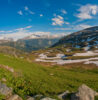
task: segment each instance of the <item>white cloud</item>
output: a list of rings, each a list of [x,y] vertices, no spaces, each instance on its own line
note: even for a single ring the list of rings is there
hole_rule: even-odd
[[[76,30],[80,30],[85,29],[93,26],[85,24],[80,24],[78,25],[77,25],[73,28]]]
[[[45,32],[41,31],[38,31],[34,32],[30,32],[30,34],[38,35],[42,36],[43,35],[50,35],[50,32]]]
[[[23,28],[14,29],[20,31],[21,31],[32,28],[32,26],[27,26]]]
[[[66,14],[67,14],[67,11],[63,9],[62,8],[61,13]]]
[[[29,10],[29,9],[26,5],[24,8],[26,11]]]
[[[0,30],[0,33],[7,33],[5,32],[9,33],[13,31],[8,31]]]
[[[40,17],[43,17],[43,14],[40,14]]]
[[[98,12],[98,5],[94,5],[88,4],[83,6],[82,6],[77,10],[81,13],[76,14],[76,17],[80,18],[81,20],[88,19],[92,19],[94,15],[96,15]]]
[[[93,26],[86,24],[80,24],[78,25],[74,25],[73,27],[73,25],[69,27],[65,28],[67,27],[59,28],[55,28],[55,30],[59,30],[64,31],[65,30],[66,31],[70,31],[74,30],[77,31],[91,27]]]
[[[18,30],[18,31],[11,33],[4,34],[0,34],[0,39],[13,39],[15,41],[19,40],[17,39],[22,39],[22,38],[30,36],[34,34],[35,35],[41,35],[39,36],[44,35],[49,35],[51,33],[49,32],[44,32],[40,31],[36,32],[30,32],[27,30]]]
[[[6,31],[0,30],[0,33],[4,33]]]
[[[28,6],[25,6],[24,9],[26,11],[30,14],[34,15],[35,13],[30,10]]]
[[[64,18],[62,16],[58,15],[53,18],[52,19],[53,23],[52,21],[52,25],[55,25],[53,26],[57,25],[62,26],[64,23]]]
[[[19,15],[23,15],[23,12],[21,10],[17,12]]]
[[[33,15],[35,14],[35,13],[31,11],[28,12]]]
[[[72,30],[72,28],[66,28],[62,27],[64,28],[55,28],[55,30],[63,30],[61,31],[65,30],[63,31],[68,30]]]
[[[29,26],[25,27],[25,29],[33,28],[31,27],[33,26]]]
[[[65,24],[69,25],[70,23],[69,22],[65,22]]]
[[[53,16],[56,16],[56,13],[54,13]]]
[[[30,36],[34,34],[37,35],[41,35],[39,36],[44,35],[50,35],[50,32],[36,31],[38,32],[30,32],[29,29],[33,27],[31,26],[26,26],[26,27],[15,29],[11,31],[7,32],[9,31],[3,31],[6,33],[1,33],[0,35],[0,39],[13,39],[15,41],[19,39],[21,39],[25,37]],[[9,32],[10,32],[10,33],[9,34]]]

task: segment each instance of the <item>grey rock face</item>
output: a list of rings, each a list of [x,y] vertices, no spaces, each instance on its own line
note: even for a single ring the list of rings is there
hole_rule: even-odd
[[[71,100],[94,100],[94,97],[98,94],[96,92],[87,86],[83,84],[83,85],[79,87],[78,92],[73,94],[71,97]]]
[[[15,94],[16,95],[12,95],[8,100],[22,100],[22,98]]]
[[[62,100],[66,100],[67,94],[68,96],[69,91],[65,91],[64,93],[58,95],[58,98]]]
[[[7,87],[4,83],[3,85],[0,81],[0,94],[4,95],[4,96],[8,97],[12,95],[12,88]]]

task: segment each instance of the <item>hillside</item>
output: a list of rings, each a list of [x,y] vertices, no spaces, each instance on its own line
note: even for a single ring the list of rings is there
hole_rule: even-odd
[[[93,27],[89,28],[76,32],[64,37],[65,38],[60,39],[59,42],[58,42],[54,45],[52,46],[55,47],[57,46],[68,47],[83,48],[83,47],[98,48],[98,26]]]
[[[20,57],[27,54],[28,53],[23,52],[20,50],[18,50],[12,47],[6,46],[0,46],[0,53],[4,53],[3,54],[12,56],[16,57]]]
[[[74,65],[72,64],[66,65],[65,67],[57,66],[43,66],[43,65],[30,62],[26,61],[28,60],[22,60],[24,59],[17,58],[10,56],[5,56],[5,54],[0,54],[0,81],[7,84],[8,86],[13,88],[14,93],[17,94],[25,100],[27,95],[29,96],[42,95],[54,98],[56,98],[56,100],[58,100],[57,97],[58,94],[62,93],[67,90],[71,91],[69,92],[76,91],[78,87],[82,84],[85,84],[89,86],[95,90],[98,91],[98,77],[97,79],[98,73],[98,69],[93,65],[75,64]],[[81,68],[84,66],[88,68],[88,69]],[[89,69],[89,66],[93,67],[91,68],[93,69]],[[3,100],[2,98],[1,100]]]
[[[27,99],[28,97],[37,98],[33,100],[43,100],[40,98],[50,97],[54,99],[48,99],[51,100],[61,100],[57,97],[61,94],[63,94],[68,90],[69,92],[68,97],[67,95],[66,100],[72,100],[74,99],[70,99],[73,92],[76,93],[77,90],[79,86],[83,85],[81,84],[85,84],[91,88],[98,92],[98,49],[90,51],[86,51],[86,52],[79,49],[68,50],[67,48],[69,48],[64,44],[66,43],[57,44],[52,48],[48,48],[43,50],[33,51],[31,53],[27,53],[20,50],[22,46],[22,50],[25,49],[25,44],[27,48],[26,51],[30,49],[31,50],[33,50],[28,47],[34,43],[35,47],[37,44],[41,49],[40,44],[42,43],[46,45],[49,45],[45,42],[48,40],[44,39],[29,39],[27,40],[23,39],[15,42],[12,41],[6,42],[3,44],[1,43],[0,50],[0,83],[1,89],[2,91],[2,87],[6,86],[3,84],[5,84],[13,89],[13,94],[16,94],[23,99],[18,99],[20,100],[30,100],[32,99]],[[98,36],[97,32],[91,28],[90,32],[92,29],[94,33],[93,38]],[[0,100],[6,100],[4,96],[0,93]],[[89,35],[91,39],[90,33],[89,33],[86,35],[86,32],[85,35],[86,39],[88,35],[89,34]],[[76,34],[74,32],[73,36],[75,39]],[[96,41],[97,39],[98,38],[93,39]],[[98,98],[97,96],[95,100],[97,100]],[[6,44],[9,46],[4,46]],[[71,35],[69,35],[69,39]],[[81,36],[78,38],[81,38],[82,40]],[[62,46],[63,44],[63,48],[61,48]],[[43,42],[40,41],[42,40]]]
[[[20,50],[30,52],[33,50],[35,50],[44,49],[49,47],[56,43],[60,38],[37,38],[39,39],[35,38],[33,39],[23,39],[15,41],[1,41],[0,44],[2,46],[8,46],[13,47]]]

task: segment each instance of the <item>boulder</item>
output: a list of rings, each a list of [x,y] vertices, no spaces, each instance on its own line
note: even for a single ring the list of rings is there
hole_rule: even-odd
[[[74,95],[71,96],[71,100],[94,100],[94,97],[98,94],[96,92],[84,84],[83,85],[79,87],[78,92],[72,94]]]
[[[5,96],[8,97],[12,95],[12,88],[7,87],[4,83],[3,85],[0,81],[0,94]]]
[[[1,80],[2,82],[6,82],[7,81],[6,78],[2,78]]]
[[[35,98],[33,97],[28,97],[27,100],[35,100]]]
[[[21,100],[23,99],[19,96],[15,94],[16,95],[12,95],[9,99],[6,100]]]
[[[36,95],[32,97],[35,98],[37,100],[38,100],[44,97],[43,95],[39,94],[40,95]]]
[[[58,98],[62,100],[66,100],[67,95],[68,97],[69,91],[65,91],[64,93],[58,95]]]
[[[57,99],[48,98],[50,97],[46,97],[39,100],[55,100]]]

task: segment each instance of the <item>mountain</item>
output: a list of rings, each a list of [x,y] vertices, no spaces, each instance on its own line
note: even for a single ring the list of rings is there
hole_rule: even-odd
[[[0,54],[5,54],[7,56],[8,55],[16,57],[21,57],[27,54],[27,53],[24,52],[20,50],[18,50],[14,48],[7,46],[0,46]]]
[[[4,38],[0,40],[0,46],[8,46],[13,47],[17,49],[29,52],[33,50],[36,50],[43,49],[47,48],[51,46],[57,42],[58,42],[58,40],[62,37],[58,35],[52,35],[38,34],[33,34],[31,35],[26,37],[18,40],[16,41],[15,41],[12,39],[10,39]]]
[[[23,40],[32,39],[53,39],[62,37],[64,35],[56,35],[44,34],[42,32],[38,32],[38,34],[36,33],[26,37],[21,40],[25,39]]]
[[[63,45],[61,46],[65,47],[71,47],[80,48],[87,47],[94,48],[92,47],[98,48],[98,26],[94,26],[94,27],[89,28],[76,32],[66,36],[60,39],[58,43],[57,41],[57,43],[52,46],[54,47]]]

